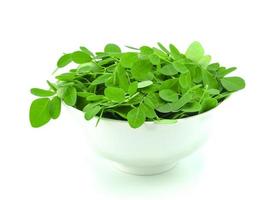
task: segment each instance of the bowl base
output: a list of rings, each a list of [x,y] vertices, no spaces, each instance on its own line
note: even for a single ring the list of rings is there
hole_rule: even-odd
[[[119,170],[126,173],[141,176],[146,176],[157,175],[168,171],[172,169],[176,166],[177,163],[176,162],[165,165],[153,166],[148,166],[138,167],[125,165],[117,163],[114,163],[114,166]]]

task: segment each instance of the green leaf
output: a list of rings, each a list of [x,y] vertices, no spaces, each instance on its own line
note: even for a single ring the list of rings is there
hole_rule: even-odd
[[[113,64],[114,64],[115,60],[114,58],[108,57],[107,58],[103,58],[102,60],[97,61],[97,64],[101,66],[105,66],[106,65],[107,66]]]
[[[209,55],[205,55],[207,56],[203,56],[198,62],[201,66],[205,67],[208,66],[211,60],[211,56]]]
[[[181,110],[184,112],[192,113],[193,112],[199,112],[201,109],[201,104],[198,102],[192,102],[194,103],[189,103],[184,106],[183,106]]]
[[[142,81],[138,83],[138,88],[142,88],[147,87],[153,84],[153,82],[149,80],[145,81]]]
[[[128,92],[128,94],[131,95],[135,94],[137,91],[138,86],[138,82],[136,81],[134,82],[129,85]]]
[[[170,89],[164,89],[159,91],[159,96],[164,100],[170,102],[174,102],[178,100],[178,94],[174,91]]]
[[[96,85],[104,83],[112,77],[112,74],[104,74],[99,76],[93,81],[92,81],[91,85]]]
[[[208,97],[204,99],[201,104],[201,108],[200,113],[202,113],[206,111],[210,110],[218,105],[218,101],[214,98]]]
[[[173,124],[177,123],[177,119],[162,119],[154,121],[156,124]]]
[[[221,92],[217,89],[208,89],[208,93],[211,95],[217,95]]]
[[[96,64],[92,62],[87,62],[89,63],[84,63],[79,65],[77,69],[77,73],[80,74],[87,74],[91,72],[96,72],[102,69],[101,67],[100,67]]]
[[[161,59],[166,61],[170,61],[169,60],[168,54],[167,54],[164,52],[154,47],[153,48],[154,54],[156,55]]]
[[[48,85],[50,88],[51,89],[54,91],[57,91],[56,84],[52,83],[51,82],[47,80],[48,81],[46,81]]]
[[[170,53],[167,49],[167,48],[163,46],[159,41],[157,44],[161,50],[167,54],[171,54]]]
[[[72,60],[71,54],[63,54],[65,55],[61,56],[57,62],[57,67],[60,68],[64,67],[73,61]]]
[[[154,65],[159,65],[160,63],[160,59],[157,55],[153,54],[152,54],[150,55],[149,56],[149,61]]]
[[[177,60],[183,57],[182,55],[181,57],[181,54],[177,48],[172,44],[170,44],[169,47],[171,54],[171,55],[173,58],[173,59]]]
[[[233,91],[237,91],[242,89],[245,88],[245,82],[242,78],[238,77],[225,77],[227,78],[222,78],[220,81],[223,87],[227,90],[232,92]]]
[[[123,89],[114,87],[109,87],[104,90],[104,95],[110,100],[116,102],[121,102],[125,100],[125,91]]]
[[[131,68],[138,60],[138,56],[137,53],[130,52],[122,54],[120,61],[120,65],[123,67],[127,68]]]
[[[40,127],[47,123],[51,118],[49,111],[49,107],[50,99],[48,98],[40,98],[33,101],[30,107],[29,116],[30,122],[32,127],[36,127],[34,128]]]
[[[193,98],[193,96],[191,92],[189,91],[187,91],[178,101],[171,103],[171,107],[173,112],[175,112],[179,110],[181,108],[186,104],[190,102]]]
[[[213,63],[207,66],[207,70],[212,71],[217,71],[218,70],[220,66],[219,63]]]
[[[216,75],[218,78],[222,78],[228,74],[236,70],[237,68],[236,67],[232,67],[227,69],[224,67],[220,67],[217,72]]]
[[[77,92],[77,96],[85,98],[89,96],[89,95],[93,93],[87,92]]]
[[[217,89],[219,87],[218,82],[214,76],[208,71],[204,69],[202,69],[202,77],[204,85],[205,86],[207,85],[209,89],[212,88]]]
[[[135,79],[140,81],[145,80],[149,80],[153,78],[153,75],[152,78],[150,74],[151,72],[152,66],[150,62],[145,60],[140,60],[136,62],[133,66],[131,71],[132,75]]]
[[[204,50],[202,46],[199,42],[196,41],[192,43],[188,48],[185,54],[187,58],[188,58],[194,61],[194,62],[198,62],[204,55]]]
[[[106,110],[117,114],[124,119],[128,120],[127,119],[127,114],[132,108],[129,106],[123,106],[119,107],[115,107],[114,109],[108,109]]]
[[[161,104],[155,109],[158,111],[162,113],[169,113],[173,111],[173,108],[171,103],[163,103],[165,104]]]
[[[105,97],[102,95],[98,95],[91,93],[89,93],[89,94],[86,98],[87,101],[97,101],[102,99]]]
[[[111,44],[107,44],[104,48],[104,52],[109,53],[121,53],[121,50],[119,46],[115,44],[109,43]]]
[[[174,64],[168,64],[164,66],[163,66],[160,71],[161,74],[169,76],[172,76],[178,73],[178,72],[173,65]]]
[[[140,47],[141,54],[145,55],[149,55],[153,54],[153,49],[147,46],[144,46]]]
[[[98,114],[101,109],[101,107],[99,106],[95,106],[93,107],[88,107],[88,109],[85,109],[85,114],[84,116],[86,120],[90,120],[91,119]]]
[[[61,99],[58,97],[56,96],[50,101],[49,106],[49,112],[52,119],[57,119],[59,117],[61,110]]]
[[[181,74],[179,78],[179,83],[181,87],[185,89],[189,89],[191,87],[192,83],[190,72],[188,70],[188,72]]]
[[[145,121],[145,117],[146,119],[145,113],[138,107],[133,109],[128,112],[127,117],[129,125],[133,128],[139,128]]]
[[[98,102],[91,102],[93,103],[89,103],[83,107],[82,111],[85,112],[86,112],[93,109],[93,108],[99,104]]]
[[[76,51],[71,54],[72,61],[78,64],[81,64],[86,63],[91,61],[93,59],[90,57],[91,56],[81,51]]]
[[[201,83],[202,81],[202,67],[198,66],[197,66],[193,68],[192,79],[193,77],[193,82],[197,83]]]
[[[139,48],[134,47],[127,45],[124,47],[126,47],[133,50],[139,50]]]
[[[149,106],[144,103],[141,103],[143,104],[139,104],[141,105],[139,106],[141,110],[145,113],[146,117],[152,119],[156,117],[157,116],[156,113],[153,108]]]
[[[66,88],[65,87],[63,95],[63,99],[66,104],[70,106],[74,106],[76,102],[77,98],[77,91],[75,87],[70,86]]]
[[[76,77],[77,76],[73,73],[69,72],[68,73],[64,73],[57,76],[56,75],[56,79],[60,80],[61,81],[73,81]]]
[[[161,83],[160,90],[165,89],[172,89],[176,91],[177,91],[178,87],[178,79],[176,78],[174,79],[170,79],[166,80]]]
[[[43,97],[53,96],[55,93],[55,92],[48,90],[41,89],[37,88],[32,88],[31,91],[32,94],[36,96]]]
[[[158,107],[160,103],[160,99],[158,94],[152,93],[150,93],[144,97],[144,103],[154,109],[154,108]]]
[[[185,64],[185,63],[180,60],[173,62],[173,64],[176,70],[181,73],[185,73],[189,71]]]
[[[117,74],[119,85],[119,87],[126,91],[128,90],[129,86],[129,81],[128,76],[126,72],[125,68],[124,68],[120,66],[119,66],[115,69],[117,70]]]
[[[94,57],[94,54],[87,48],[83,46],[81,46],[80,49],[81,51],[91,56],[92,57]]]

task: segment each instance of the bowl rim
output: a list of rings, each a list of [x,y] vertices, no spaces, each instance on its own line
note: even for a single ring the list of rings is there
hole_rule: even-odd
[[[168,119],[171,120],[176,120],[176,122],[172,124],[176,124],[180,122],[180,121],[187,120],[198,117],[203,116],[209,114],[215,110],[218,110],[221,106],[220,105],[228,99],[230,99],[228,98],[234,94],[232,94],[227,97],[215,107],[209,110],[202,113],[198,114],[183,118],[175,119]],[[103,117],[99,120],[116,122],[120,123],[128,123],[128,121],[127,120],[123,120],[108,118]],[[159,123],[156,123],[155,119],[154,121],[145,121],[144,124],[158,124],[159,126]],[[76,107],[66,105],[66,107],[72,108],[72,109],[82,113],[84,112],[75,108]],[[100,118],[97,116],[92,117],[96,119]],[[169,125],[171,125],[170,123]]]

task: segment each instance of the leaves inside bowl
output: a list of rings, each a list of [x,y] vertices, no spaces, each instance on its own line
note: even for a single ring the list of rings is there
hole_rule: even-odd
[[[207,111],[215,107],[232,93],[245,88],[245,82],[242,78],[235,76],[227,76],[236,69],[235,67],[227,68],[222,66],[218,63],[210,63],[212,57],[205,54],[204,50],[199,42],[193,42],[183,54],[172,44],[167,48],[158,42],[158,48],[154,47],[144,46],[137,48],[128,46],[128,51],[122,52],[120,47],[115,44],[108,44],[104,47],[104,51],[93,53],[85,47],[81,47],[76,51],[62,55],[57,62],[57,69],[63,68],[72,63],[77,64],[77,67],[56,76],[56,83],[47,82],[50,89],[31,88],[31,93],[39,98],[34,100],[30,107],[30,122],[33,127],[38,127],[42,126],[52,119],[57,119],[61,111],[61,102],[81,110],[84,114],[86,120],[91,120],[93,117],[98,116],[98,122],[103,117],[121,120],[127,120],[129,125],[133,128],[138,128],[146,121],[153,121],[160,124],[168,124],[175,123],[178,119],[202,113]]]

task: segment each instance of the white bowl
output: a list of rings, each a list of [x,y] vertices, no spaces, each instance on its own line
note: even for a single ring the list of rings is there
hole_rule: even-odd
[[[204,113],[186,118],[180,119],[174,124],[157,124],[153,122],[145,122],[140,128],[134,129],[130,127],[126,121],[103,118],[100,121],[97,127],[95,127],[96,119],[88,121],[85,120],[82,112],[69,106],[68,108],[77,119],[83,121],[88,131],[92,145],[97,153],[103,157],[113,162],[116,167],[125,172],[137,175],[150,175],[162,173],[174,167],[179,160],[192,153],[203,144],[206,139],[209,132],[209,123],[216,108]]]

